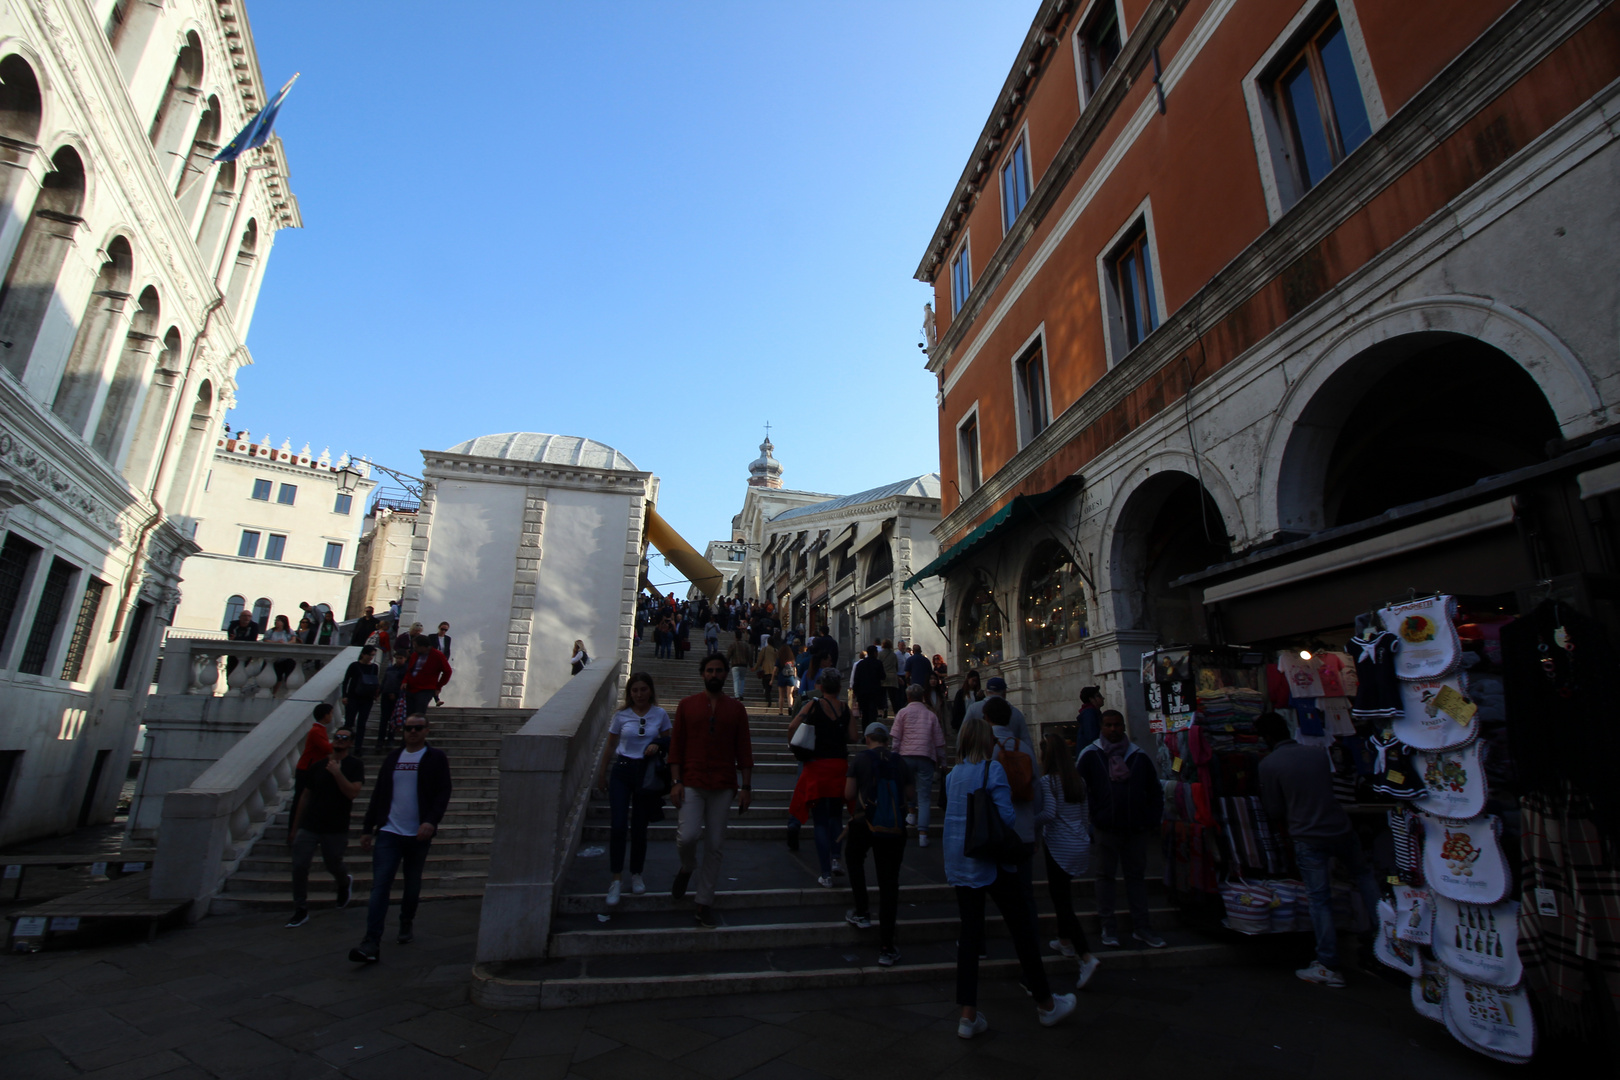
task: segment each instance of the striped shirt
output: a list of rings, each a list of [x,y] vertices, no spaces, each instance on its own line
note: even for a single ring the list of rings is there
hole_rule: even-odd
[[[1086,798],[1074,803],[1065,801],[1060,777],[1046,774],[1038,782],[1045,788],[1046,802],[1036,816],[1036,824],[1040,829],[1043,843],[1057,865],[1072,877],[1083,875],[1089,871],[1089,817]]]

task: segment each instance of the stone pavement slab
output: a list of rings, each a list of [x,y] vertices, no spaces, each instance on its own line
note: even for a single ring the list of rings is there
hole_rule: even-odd
[[[988,979],[981,986],[981,1006],[992,1023],[987,1035],[967,1043],[955,1037],[954,986],[946,981],[875,987],[644,1001],[540,1013],[498,1013],[470,1003],[467,992],[479,905],[469,900],[425,905],[417,919],[417,942],[402,948],[385,939],[381,964],[361,969],[345,959],[363,928],[363,910],[319,911],[303,929],[285,930],[284,916],[253,912],[216,917],[159,938],[82,950],[0,957],[0,1070],[7,1080],[96,1077],[111,1080],[296,1080],[318,1077],[357,1080],[548,1080],[653,1077],[657,1080],[766,1080],[1055,1077],[1118,1074],[1184,1080],[1194,1062],[1199,1077],[1425,1080],[1527,1075],[1461,1049],[1440,1026],[1413,1014],[1405,987],[1357,973],[1342,992],[1304,985],[1291,975],[1297,958],[1253,949],[1248,966],[1111,969],[1106,961],[1069,1024],[1041,1029],[1031,1004],[1011,980]]]

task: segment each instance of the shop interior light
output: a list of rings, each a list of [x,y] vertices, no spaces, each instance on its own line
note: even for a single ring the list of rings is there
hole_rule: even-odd
[[[1311,652],[1307,650],[1300,650],[1299,656],[1301,660],[1308,661],[1312,658]]]

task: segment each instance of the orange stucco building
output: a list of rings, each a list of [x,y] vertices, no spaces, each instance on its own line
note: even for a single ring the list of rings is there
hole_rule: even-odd
[[[1407,588],[1447,591],[1511,613],[1527,584],[1555,580],[1595,608],[1607,604],[1620,546],[1608,474],[1620,396],[1620,197],[1613,117],[1620,104],[1620,10],[1598,0],[1043,0],[916,271],[934,289],[927,362],[938,377],[942,489],[941,557],[923,573],[944,576],[953,673],[975,666],[1007,675],[1016,702],[1039,723],[1071,719],[1082,684],[1099,684],[1143,732],[1137,675],[1143,650],[1168,643],[1274,643],[1346,635],[1354,614]]]

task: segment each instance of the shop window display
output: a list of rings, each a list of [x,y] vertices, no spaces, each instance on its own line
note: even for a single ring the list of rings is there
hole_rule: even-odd
[[[1020,600],[1024,652],[1032,652],[1075,642],[1086,636],[1087,607],[1081,579],[1076,566],[1066,550],[1053,540],[1039,546],[1030,559]]]
[[[1003,657],[1002,626],[1001,614],[995,603],[992,591],[986,586],[981,584],[974,587],[964,601],[958,632],[960,669],[966,670],[1000,663]]]

